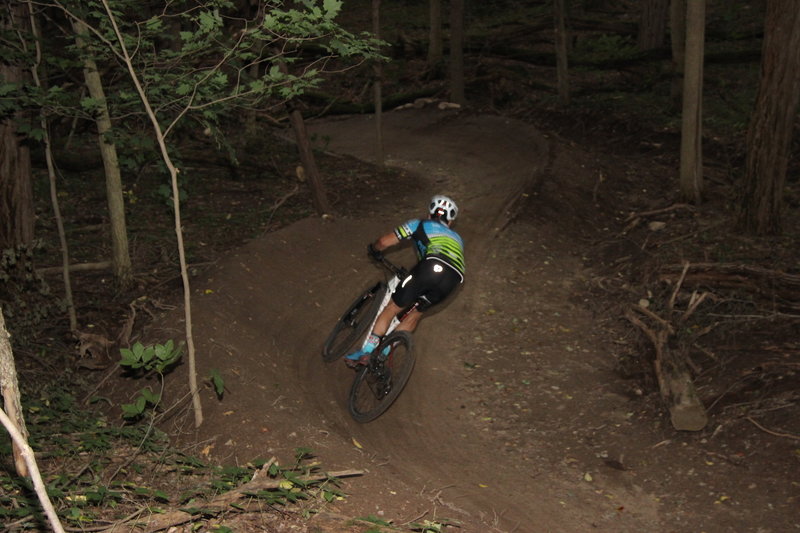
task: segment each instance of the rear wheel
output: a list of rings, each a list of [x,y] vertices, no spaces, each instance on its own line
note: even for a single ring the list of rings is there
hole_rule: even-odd
[[[384,339],[375,350],[370,362],[358,371],[350,391],[349,400],[349,410],[353,419],[362,423],[373,420],[385,412],[392,404],[403,390],[411,374],[415,360],[412,337],[408,332],[393,332]],[[388,346],[388,355],[382,354]]]
[[[380,282],[363,293],[351,304],[337,322],[324,344],[322,354],[324,361],[331,362],[343,356],[359,338],[363,335],[374,319],[386,289],[385,283]]]

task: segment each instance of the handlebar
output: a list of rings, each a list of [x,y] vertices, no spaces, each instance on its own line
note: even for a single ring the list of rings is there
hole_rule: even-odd
[[[371,257],[375,260],[379,262],[382,266],[390,271],[399,278],[402,279],[408,275],[408,271],[403,267],[399,267],[395,265],[385,257],[382,254],[379,259],[374,257]]]

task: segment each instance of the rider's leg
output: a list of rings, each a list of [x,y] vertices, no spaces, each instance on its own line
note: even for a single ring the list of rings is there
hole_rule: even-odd
[[[394,316],[401,311],[401,308],[390,299],[386,306],[378,317],[364,347],[350,354],[345,357],[347,365],[352,367],[359,363],[363,363],[367,356],[373,352],[386,332],[391,321]]]
[[[396,316],[402,309],[394,301],[390,299],[386,306],[376,320],[372,333],[380,337],[382,337],[386,332],[394,316]]]
[[[413,332],[416,328],[423,315],[422,312],[415,308],[410,311],[396,329],[398,331],[402,331]]]
[[[404,309],[391,301],[378,318],[372,333],[376,337],[381,338],[385,334],[392,319]],[[394,331],[400,331],[413,332],[422,317],[422,312],[413,307],[405,316]],[[391,348],[387,345],[383,350],[383,355],[388,355]]]

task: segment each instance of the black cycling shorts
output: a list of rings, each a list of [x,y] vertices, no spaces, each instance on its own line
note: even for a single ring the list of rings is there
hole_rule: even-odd
[[[419,299],[420,303],[417,310],[424,311],[443,300],[461,283],[461,276],[455,269],[437,259],[427,259],[419,262],[410,272],[408,277],[399,284],[392,296],[394,303],[402,308],[408,307]]]

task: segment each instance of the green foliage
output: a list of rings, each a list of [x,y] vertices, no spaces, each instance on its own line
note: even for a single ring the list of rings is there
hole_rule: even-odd
[[[108,455],[117,447],[139,446],[143,451],[158,453],[164,452],[165,437],[162,433],[139,426],[118,427],[110,426],[103,417],[84,411],[69,391],[57,387],[44,389],[37,398],[22,397],[30,444],[36,453],[59,465],[54,474],[45,475],[48,494],[57,507],[62,520],[71,524],[85,524],[94,520],[95,513],[89,508],[103,507],[114,508],[122,502],[128,491],[120,485],[99,483],[98,474],[113,464]],[[0,472],[0,522],[8,523],[14,520],[40,514],[38,501],[29,480],[12,476],[10,471],[5,469]],[[10,439],[0,439],[0,454],[10,456]],[[74,462],[85,467],[76,473],[65,472],[63,467]]]
[[[341,28],[334,20],[341,7],[341,1],[327,0],[321,3],[309,1],[296,3],[294,8],[284,8],[284,2],[267,2],[263,19],[245,21],[240,17],[232,3],[206,0],[198,3],[171,2],[162,13],[139,22],[131,11],[117,14],[117,21],[126,37],[125,42],[138,52],[133,58],[134,66],[146,89],[147,96],[163,125],[167,128],[185,115],[212,122],[232,106],[257,105],[263,101],[290,98],[319,83],[326,70],[318,67],[320,59],[375,57],[377,42],[364,35],[358,37]],[[97,18],[95,22],[110,49],[99,52],[108,58],[110,52],[120,54],[106,16],[99,9],[92,12]],[[282,73],[277,61],[299,66],[294,73]],[[173,32],[175,19],[180,21],[181,32]],[[99,43],[91,34],[86,37],[94,39],[94,49],[99,51]],[[310,54],[312,44],[318,48]]]
[[[368,515],[367,517],[363,517],[359,518],[360,520],[378,525],[383,526],[392,526],[391,522],[389,522],[373,515]]]
[[[169,340],[164,344],[158,344],[149,346],[145,346],[138,342],[130,349],[123,348],[120,351],[122,357],[120,361],[121,366],[134,370],[154,371],[160,374],[164,373],[181,358],[182,352],[180,347],[176,348],[173,340]]]
[[[224,380],[216,369],[212,369],[209,379],[219,400],[220,398],[221,400],[224,392]]]
[[[120,350],[121,356],[120,365],[137,375],[145,375],[156,372],[160,378],[178,362],[183,354],[180,346],[176,348],[173,341],[169,340],[164,344],[145,346],[138,342],[130,349],[124,348]],[[153,392],[149,387],[144,387],[132,403],[120,405],[125,419],[136,419],[140,417],[149,409],[156,409],[160,403],[161,395]]]
[[[173,192],[171,185],[164,183],[157,188],[155,193],[163,202],[165,206],[171,209],[174,209]],[[184,188],[179,185],[178,191],[179,201],[184,202],[188,197],[188,193]]]
[[[270,504],[286,506],[304,500],[334,501],[345,496],[337,489],[337,480],[324,475],[317,481],[303,480],[302,476],[322,474],[318,464],[308,464],[311,450],[300,447],[295,455],[299,463],[286,468],[274,461],[256,460],[243,466],[210,466],[194,457],[186,455],[168,446],[168,440],[164,434],[145,425],[129,424],[119,427],[111,425],[97,413],[83,409],[71,393],[64,388],[52,387],[44,390],[35,398],[23,397],[23,407],[30,436],[28,441],[37,455],[47,490],[61,520],[69,527],[86,527],[107,524],[106,520],[128,516],[133,510],[148,507],[158,512],[159,506],[174,504],[183,505],[203,520],[204,512],[202,500],[240,487],[257,475],[277,481],[276,488],[251,494]],[[30,517],[43,519],[39,503],[29,479],[16,477],[11,469],[1,469],[0,474],[0,522],[6,524]],[[10,439],[0,439],[0,453],[7,457],[11,454]],[[182,483],[192,491],[181,494],[175,483]],[[177,476],[164,476],[156,473],[176,472]],[[104,522],[97,522],[102,515]]]
[[[341,71],[378,56],[378,41],[365,33],[355,35],[345,30],[335,20],[342,8],[341,0],[288,2],[265,0],[257,17],[247,20],[241,16],[239,4],[223,0],[175,0],[153,11],[132,0],[111,0],[109,4],[136,73],[165,134],[182,136],[217,124],[224,116],[239,116],[242,108],[272,109],[282,101],[302,94],[333,73]],[[157,159],[151,127],[141,99],[121,59],[124,55],[104,4],[96,0],[46,0],[37,4],[37,11],[50,20],[78,17],[90,26],[77,43],[69,24],[56,24],[41,37],[42,62],[48,77],[42,90],[31,83],[0,80],[0,116],[7,117],[23,110],[43,110],[45,115],[92,120],[103,103],[109,107],[114,127],[105,140],[115,143],[122,169],[135,174]],[[26,71],[34,65],[34,41],[28,27],[3,29],[0,47],[4,60]],[[88,97],[72,80],[77,77],[90,58],[101,73],[107,102]],[[36,124],[20,118],[18,130],[33,140],[41,140],[43,132]],[[155,192],[171,198],[166,190]],[[54,134],[56,144],[64,137]],[[287,72],[278,66],[287,65]]]

